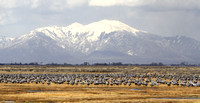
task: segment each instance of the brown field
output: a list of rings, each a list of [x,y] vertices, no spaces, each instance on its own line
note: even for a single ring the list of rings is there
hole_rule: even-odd
[[[96,102],[101,103],[112,102],[119,103],[117,102],[124,103],[131,102],[154,103],[173,103],[171,102],[180,103],[200,103],[200,87],[190,87],[172,86],[168,87],[167,85],[162,85],[153,87],[147,86],[148,87],[142,86],[137,86],[133,85],[129,86],[121,85],[122,86],[92,85],[89,86],[85,85],[77,85],[72,86],[68,84],[53,84],[49,85],[45,84],[22,84],[0,83],[0,102],[10,102],[14,101],[21,102]],[[26,74],[31,73],[58,73],[62,74],[69,73],[137,73],[135,74],[142,73],[168,74],[196,74],[200,75],[200,67],[145,67],[123,66],[73,66],[69,67],[59,66],[0,66],[0,73],[7,73],[5,74],[13,73],[22,73]]]

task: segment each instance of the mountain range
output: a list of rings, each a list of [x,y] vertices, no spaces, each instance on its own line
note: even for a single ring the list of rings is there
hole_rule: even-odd
[[[146,31],[138,30],[127,25],[119,21],[113,20],[102,20],[87,25],[83,25],[79,23],[74,23],[66,27],[60,27],[56,26],[44,27],[33,30],[28,34],[18,37],[14,38],[4,37],[0,37],[0,62],[3,63],[19,62],[26,63],[32,62],[55,63],[82,63],[86,61],[92,63],[105,63],[112,62],[135,63],[149,63],[153,62],[174,63],[186,62],[193,63],[200,63],[200,41],[194,39],[189,37],[183,36],[176,36],[166,37],[158,35],[153,34]]]

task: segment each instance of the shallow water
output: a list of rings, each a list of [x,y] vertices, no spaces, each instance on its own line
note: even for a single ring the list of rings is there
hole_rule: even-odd
[[[17,103],[14,101],[0,101],[0,102],[7,103]]]
[[[174,98],[166,97],[164,98],[150,98],[153,99],[199,99],[200,101],[200,97],[190,97],[178,98]]]
[[[40,90],[27,90],[27,92],[43,92]]]
[[[141,89],[132,88],[132,89],[129,90],[136,91],[140,91]]]

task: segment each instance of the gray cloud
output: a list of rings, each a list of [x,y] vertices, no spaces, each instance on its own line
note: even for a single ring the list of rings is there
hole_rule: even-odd
[[[9,10],[6,12],[5,12],[2,10],[0,10],[0,27],[2,25],[6,25],[14,23],[18,20],[17,19],[13,17],[13,12]]]
[[[56,3],[55,0],[33,0],[32,3],[31,8],[34,9],[39,9],[43,8],[43,9],[45,8],[46,10],[55,11],[60,11],[68,9],[73,9],[71,8],[79,7],[87,3],[87,0],[56,0]]]
[[[29,31],[39,27],[55,25],[62,26],[66,26],[74,22],[79,22],[83,24],[86,24],[104,19],[113,19],[121,21],[137,29],[145,30],[149,32],[166,36],[171,35],[184,35],[192,37],[200,40],[200,29],[199,31],[200,23],[200,1],[196,0],[55,0],[0,0],[0,36],[19,36],[28,33]]]
[[[120,6],[118,5],[125,6],[140,6],[148,4],[153,1],[151,0],[89,0],[89,6]]]
[[[13,8],[23,8],[23,7],[35,9],[42,7],[47,7],[47,9],[52,10],[59,10],[68,9],[76,7],[78,7],[85,4],[86,2],[87,4],[87,0],[55,0],[57,1],[53,0],[0,0],[0,8],[12,9]]]
[[[200,1],[196,0],[89,0],[89,5],[92,6],[103,6],[101,7],[110,6],[124,6],[137,7],[144,6],[153,8],[158,9],[158,8],[162,10],[163,9],[200,9]]]

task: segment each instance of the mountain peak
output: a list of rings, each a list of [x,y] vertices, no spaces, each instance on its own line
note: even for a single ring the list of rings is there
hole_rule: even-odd
[[[93,22],[96,23],[107,24],[115,26],[118,25],[127,25],[117,20],[113,20],[103,19],[105,20],[101,20],[97,22]]]
[[[39,28],[30,32],[29,34],[13,39],[0,38],[0,62],[9,62],[15,59],[14,63],[15,62],[30,62],[34,61],[39,62],[47,62],[45,63],[55,62],[80,63],[85,61],[92,62],[114,62],[118,61],[126,63],[134,62],[135,63],[143,63],[158,62],[173,63],[180,62],[184,61],[197,63],[200,59],[200,42],[196,40],[180,36],[172,37],[164,37],[157,35],[152,34],[135,29],[119,21],[113,20],[103,20],[86,25],[83,25],[78,23],[74,23],[66,27],[62,27],[52,26]]]
[[[79,28],[83,26],[83,25],[77,22],[75,22],[70,25],[66,27],[69,28],[71,29],[74,28]]]
[[[45,27],[37,28],[36,31],[41,32],[45,30],[50,30],[50,31],[61,28],[57,26],[47,26],[49,27]]]
[[[100,21],[91,23],[91,24],[86,25],[86,29],[90,30],[91,32],[91,30],[96,31],[105,31],[103,32],[108,33],[116,31],[126,31],[131,32],[135,34],[137,32],[139,32],[139,30],[133,28],[119,21],[115,20],[102,20]]]
[[[123,31],[129,32],[135,36],[137,36],[138,33],[136,33],[141,31],[136,29],[135,29],[129,26],[128,25],[116,20],[103,20],[95,22],[94,22],[87,25],[83,25],[79,23],[75,22],[68,26],[64,27],[53,26],[43,27],[37,29],[31,32],[30,35],[33,36],[36,34],[39,34],[36,32],[39,32],[55,40],[63,40],[66,38],[67,38],[71,37],[72,41],[77,42],[78,42],[79,39],[76,38],[80,38],[78,37],[84,38],[91,42],[99,40],[99,38],[101,35],[102,34],[107,35],[105,34],[109,34],[113,32],[125,32]]]

